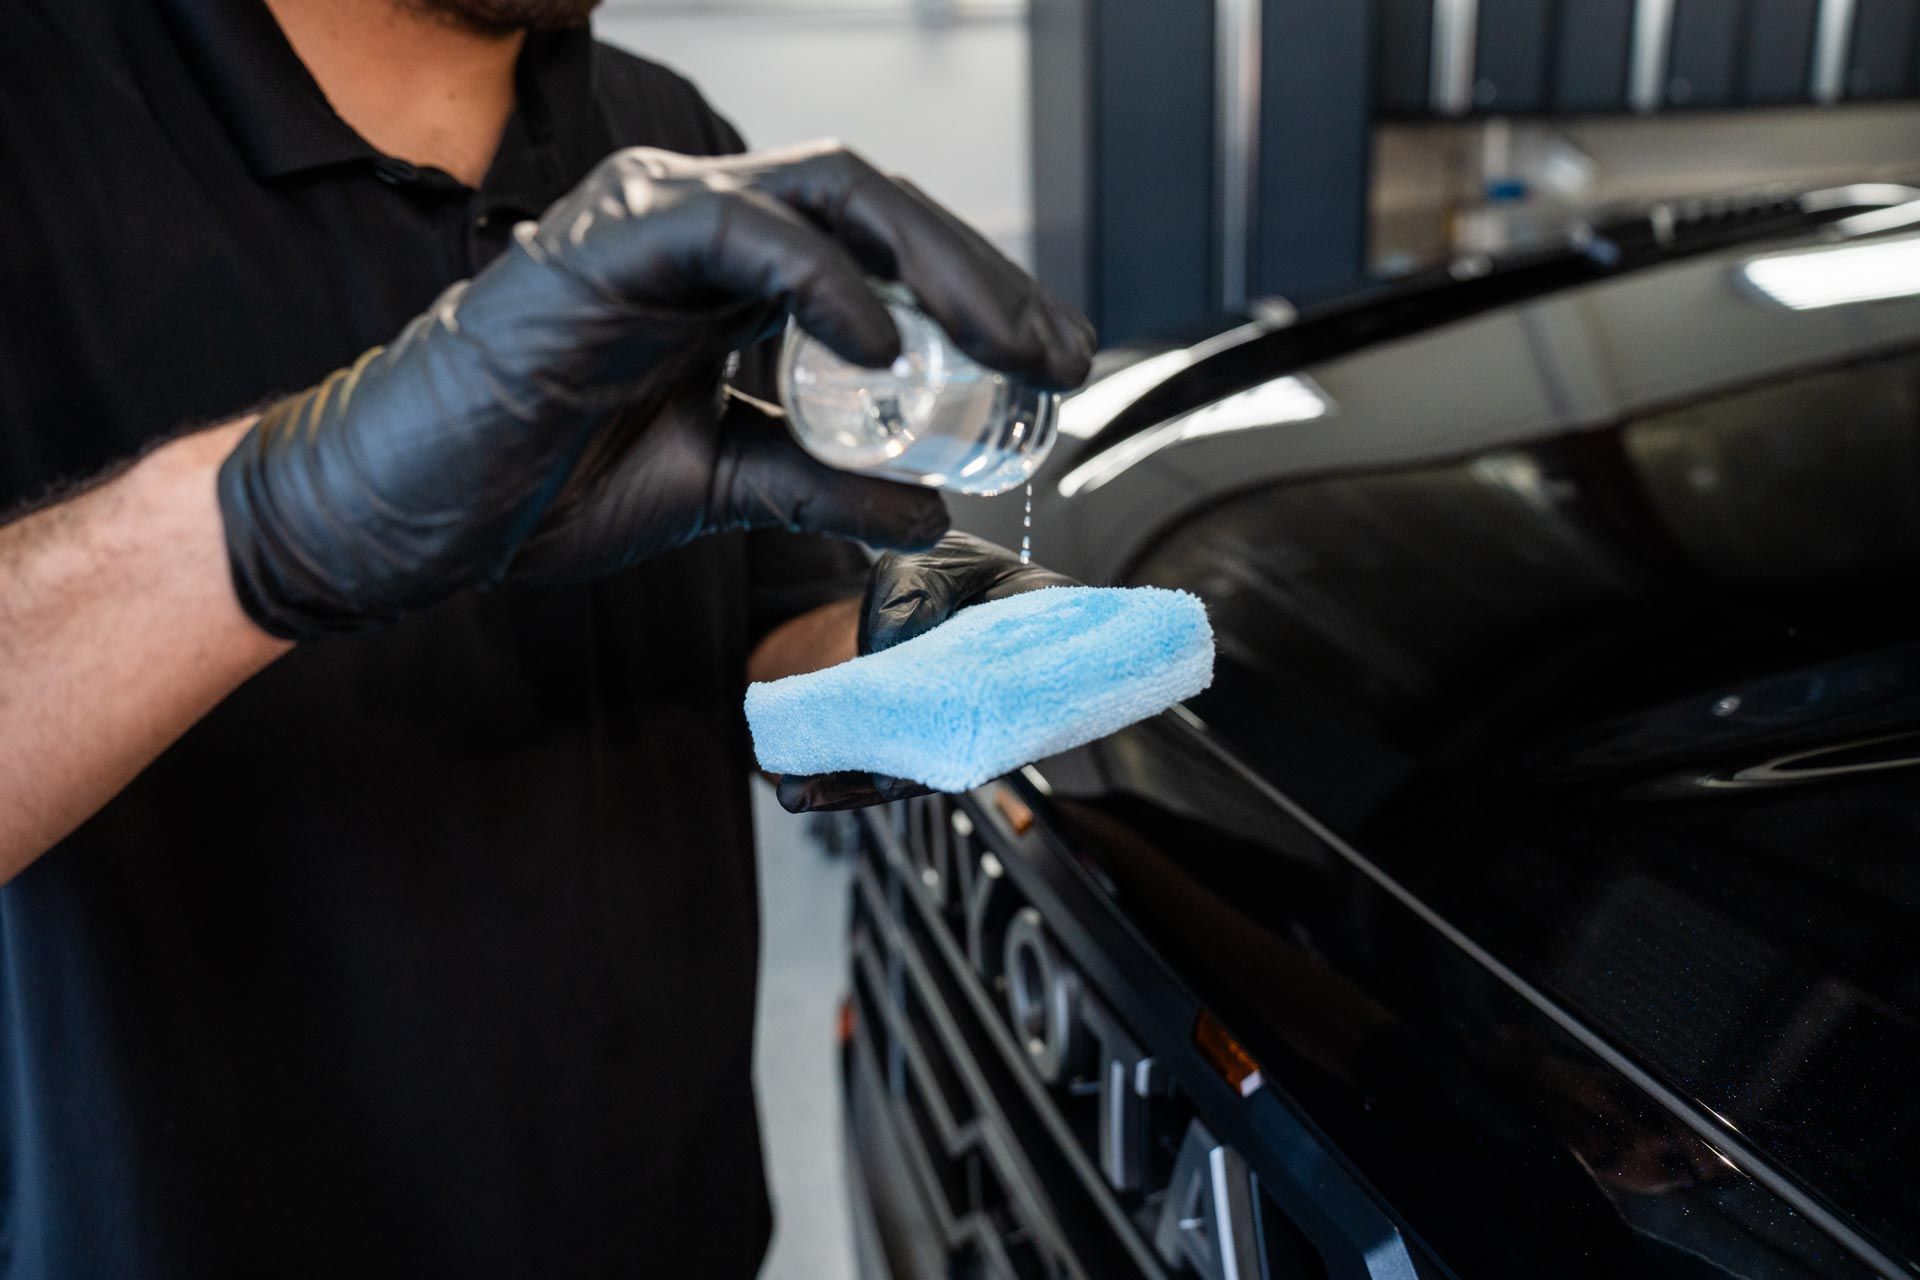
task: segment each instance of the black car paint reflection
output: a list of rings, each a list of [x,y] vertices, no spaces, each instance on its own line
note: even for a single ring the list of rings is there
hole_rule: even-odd
[[[1389,1210],[1427,1265],[1462,1276],[1849,1276],[1920,1273],[1920,527],[1920,301],[1841,315],[1771,313],[1723,283],[1739,255],[1721,254],[1363,351],[1365,383],[1337,365],[1240,369],[1186,406],[1298,369],[1345,401],[1325,422],[1157,452],[1115,483],[1036,511],[1036,552],[1076,577],[1186,588],[1207,601],[1220,645],[1215,687],[1179,711],[1037,766],[1042,785],[1014,778],[1048,849],[1103,887],[1111,907],[1254,1053],[1268,1082]],[[1430,371],[1461,359],[1540,370],[1541,409],[1501,408],[1502,387],[1463,380],[1436,397]],[[1585,324],[1610,363],[1581,386],[1566,334]],[[1696,370],[1670,350],[1693,326],[1703,346]],[[1472,427],[1482,401],[1498,427]]]
[[[1184,975],[1197,983],[1259,1058],[1269,1080],[1323,1127],[1332,1143],[1458,1275],[1868,1275],[1716,1150],[1644,1097],[1627,1079],[1346,863],[1314,856],[1306,833],[1285,841],[1286,817],[1277,811],[1261,815],[1270,833],[1254,842],[1106,784],[1079,798],[1065,762],[1053,762],[1050,812],[1074,848],[1095,849],[1119,901]],[[1156,760],[1186,754],[1196,768],[1219,769],[1220,761],[1178,725],[1149,730]]]
[[[1403,472],[1318,480],[1235,496],[1159,542],[1133,578],[1196,591],[1208,600],[1222,641],[1220,680],[1193,710],[1253,766],[1435,908],[1749,1143],[1872,1230],[1903,1258],[1920,1254],[1920,945],[1920,778],[1911,772],[1920,717],[1920,359],[1905,354],[1582,435]],[[1723,1158],[1655,1128],[1622,1130],[1620,1102],[1604,1085],[1544,1055],[1532,1080],[1596,1125],[1566,1148],[1643,1218],[1658,1215],[1648,1196],[1726,1182]],[[1287,891],[1250,883],[1229,896],[1240,903]]]

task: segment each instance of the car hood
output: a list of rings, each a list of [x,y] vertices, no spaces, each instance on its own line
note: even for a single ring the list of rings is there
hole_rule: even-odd
[[[1552,297],[1284,373],[1325,399],[1322,411],[1200,434],[1150,452],[1063,500],[1059,482],[1088,459],[1086,450],[1052,468],[1035,522],[1035,554],[1080,577],[1185,587],[1207,600],[1219,637],[1219,679],[1191,709],[1239,760],[1409,887],[1478,944],[1904,1259],[1920,1258],[1920,1096],[1911,1086],[1920,1043],[1920,611],[1920,298],[1799,312],[1754,295],[1739,278],[1745,253],[1709,256]]]

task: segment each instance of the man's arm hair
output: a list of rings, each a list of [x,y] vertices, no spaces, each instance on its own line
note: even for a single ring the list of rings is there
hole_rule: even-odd
[[[233,593],[215,487],[218,466],[251,420],[241,420],[173,440],[118,472],[0,527],[0,882],[6,882],[103,805],[208,710],[290,646],[262,631],[246,617]]]

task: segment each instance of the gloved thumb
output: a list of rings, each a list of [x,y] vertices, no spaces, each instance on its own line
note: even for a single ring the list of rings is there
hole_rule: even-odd
[[[777,782],[776,793],[780,804],[789,813],[826,812],[860,808],[928,794],[930,789],[913,781],[860,771],[816,775],[783,775]]]
[[[881,549],[912,551],[932,547],[948,530],[950,521],[943,499],[935,489],[838,471],[812,458],[791,437],[779,420],[736,411],[728,414],[728,449],[732,463],[723,480],[727,523],[736,528],[779,528],[856,540]]]
[[[917,636],[944,622],[953,612],[973,604],[1052,586],[1077,585],[1073,580],[1043,566],[1024,562],[1012,551],[967,533],[952,532],[923,554],[883,554],[875,563],[863,604],[859,628],[859,648],[861,653],[878,652]]]

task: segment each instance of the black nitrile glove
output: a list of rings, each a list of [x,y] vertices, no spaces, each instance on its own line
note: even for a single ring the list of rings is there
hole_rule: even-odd
[[[863,600],[858,625],[858,651],[863,654],[879,652],[926,632],[967,606],[1047,587],[1079,585],[1074,580],[1038,565],[1022,563],[1014,552],[966,533],[950,532],[928,551],[914,553],[888,552],[877,559]],[[869,773],[843,772],[826,774],[781,776],[777,788],[778,800],[789,813],[850,809],[927,794],[929,789],[911,781]]]
[[[730,397],[716,409],[716,385],[676,387],[663,407],[649,416],[630,410],[594,432],[568,486],[550,506],[538,528],[516,551],[505,580],[510,584],[582,580],[611,572],[710,532],[776,527],[795,532],[825,532],[881,546],[926,546],[948,527],[945,503],[930,490],[841,473],[807,455],[792,438],[783,420],[750,401]]]
[[[788,313],[845,359],[882,367],[898,356],[898,335],[866,277],[901,280],[969,355],[1047,386],[1070,387],[1084,378],[1094,345],[1087,323],[933,202],[836,147],[782,153],[698,160],[646,148],[616,152],[539,220],[516,229],[514,246],[473,280],[453,286],[390,345],[266,411],[222,466],[218,489],[237,594],[250,616],[270,633],[290,638],[370,630],[409,610],[506,577],[561,578],[603,573],[717,530],[773,526],[851,536],[886,546],[925,546],[945,527],[944,508],[934,493],[810,464],[775,423],[720,420],[719,375],[727,354],[774,332]]]

